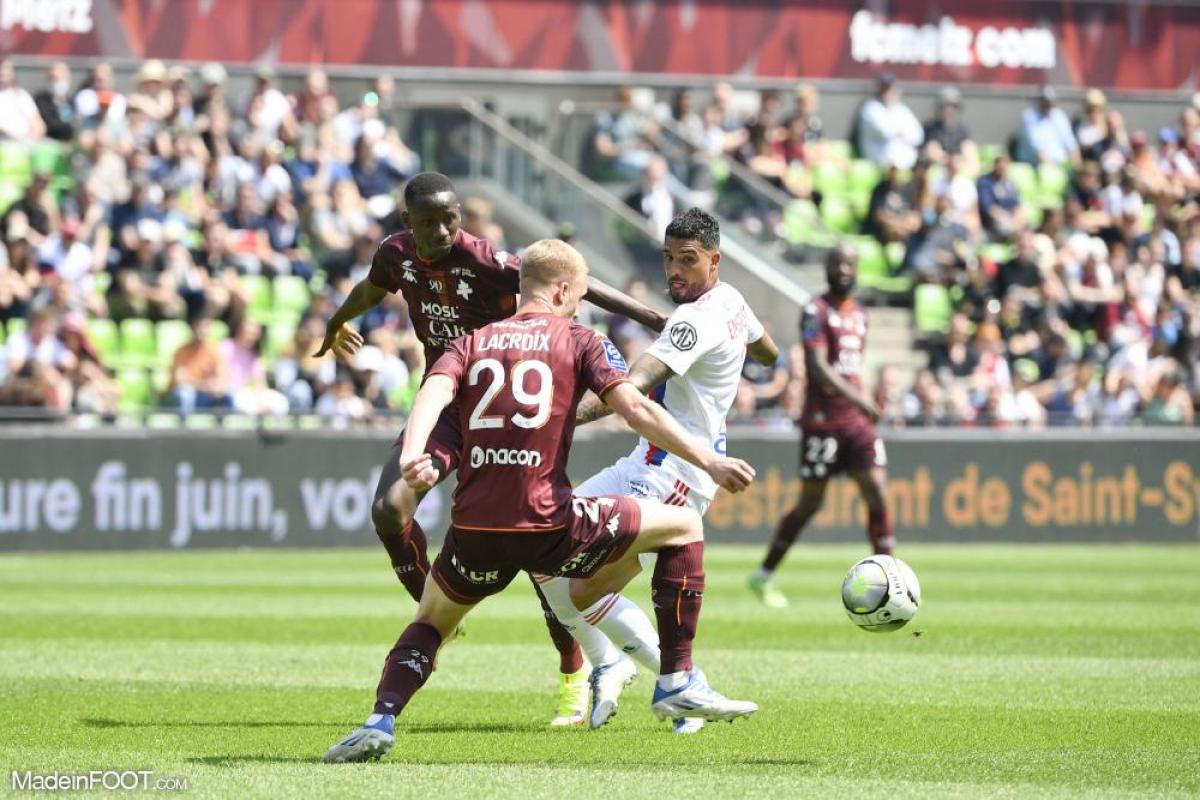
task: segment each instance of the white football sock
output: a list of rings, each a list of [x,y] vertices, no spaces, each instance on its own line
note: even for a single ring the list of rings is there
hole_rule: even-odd
[[[753,572],[753,577],[762,580],[769,580],[773,576],[773,572],[768,570],[761,566]]]
[[[621,653],[601,631],[588,624],[584,618],[584,613],[577,610],[570,597],[570,580],[566,578],[553,578],[539,584],[548,603],[563,627],[568,630],[580,645],[589,661],[593,667],[612,663],[620,658]]]
[[[659,687],[665,691],[672,691],[680,688],[686,684],[691,675],[691,671],[682,671],[658,676],[657,682]]]
[[[647,614],[635,602],[618,594],[616,600],[604,615],[595,622],[596,626],[624,652],[630,656],[639,664],[655,674],[659,672],[661,662],[658,633]],[[596,605],[582,613],[587,618]],[[614,595],[610,595],[602,599],[598,605],[609,600]]]

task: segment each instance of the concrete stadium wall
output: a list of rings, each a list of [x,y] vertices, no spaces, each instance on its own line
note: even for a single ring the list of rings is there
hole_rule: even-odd
[[[82,432],[34,428],[0,433],[0,551],[143,549],[225,546],[377,546],[368,513],[378,472],[392,440],[388,433],[290,433],[111,431]],[[1200,430],[1024,434],[987,431],[892,432],[885,436],[891,465],[890,503],[900,541],[974,542],[979,541],[1081,542],[1200,541]],[[754,462],[760,477],[747,493],[719,496],[705,520],[708,538],[717,543],[766,543],[775,522],[798,495],[796,435],[734,429],[730,434],[731,452]],[[841,480],[831,483],[825,508],[805,538],[816,541],[863,541],[864,516],[855,487]],[[628,452],[634,441],[627,435],[579,435],[572,455],[571,476],[579,481]],[[446,524],[450,491],[444,484],[422,504],[422,523],[438,539]]]

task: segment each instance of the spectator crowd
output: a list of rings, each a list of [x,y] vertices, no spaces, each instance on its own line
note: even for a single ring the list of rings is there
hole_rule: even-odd
[[[679,204],[706,200],[720,213],[741,222],[767,245],[793,238],[786,217],[795,208],[813,207],[829,231],[859,245],[861,281],[868,288],[900,284],[913,301],[918,343],[928,351],[928,363],[907,386],[899,369],[887,366],[871,379],[887,425],[962,425],[995,426],[1194,424],[1200,401],[1200,94],[1180,110],[1176,122],[1153,131],[1127,130],[1123,116],[1099,89],[1088,90],[1074,119],[1062,106],[1053,87],[1042,87],[1008,130],[980,144],[965,124],[963,96],[955,86],[940,89],[933,114],[923,122],[906,103],[894,77],[885,73],[855,113],[845,141],[828,136],[815,87],[802,83],[789,101],[777,91],[738,92],[720,83],[706,100],[686,89],[656,107],[644,90],[625,90],[595,122],[583,165],[601,180],[641,181],[629,197],[631,207],[653,220],[671,213],[646,201],[656,183]],[[805,377],[802,353],[794,351],[773,371],[748,364],[735,412],[743,420],[788,425],[799,415]]]
[[[684,89],[657,106],[646,90],[622,89],[588,134],[580,165],[592,178],[623,183],[625,200],[657,234],[685,203],[713,207],[765,239],[795,237],[790,206],[812,208],[830,230],[859,244],[864,277],[882,268],[907,281],[928,365],[909,382],[896,367],[884,367],[873,378],[875,397],[891,425],[1193,424],[1200,391],[1200,99],[1181,110],[1177,123],[1149,133],[1131,130],[1100,90],[1090,90],[1073,120],[1050,87],[1042,88],[1003,141],[977,142],[965,123],[962,95],[951,86],[940,91],[935,113],[923,122],[905,103],[896,79],[884,74],[857,111],[844,141],[828,135],[815,87],[748,93],[719,82],[710,94]],[[361,321],[367,344],[351,364],[312,358],[330,315],[367,271],[377,242],[400,226],[399,189],[423,164],[401,135],[396,83],[384,72],[347,102],[335,95],[324,72],[313,68],[293,93],[283,92],[270,69],[260,69],[245,92],[234,92],[221,64],[193,69],[146,60],[125,92],[106,63],[78,75],[58,61],[31,87],[18,86],[12,62],[0,64],[0,404],[108,414],[156,407],[266,414],[303,413],[358,419],[407,408],[424,365],[401,298],[393,295]],[[802,352],[792,349],[773,369],[747,365],[734,413],[741,422],[787,425],[800,414],[805,376]],[[594,317],[631,358],[647,344],[647,331],[624,320]],[[504,244],[485,200],[464,201],[464,228]],[[650,288],[635,281],[629,291],[649,297]]]

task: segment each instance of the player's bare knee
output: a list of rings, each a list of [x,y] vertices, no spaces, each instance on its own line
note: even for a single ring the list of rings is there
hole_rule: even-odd
[[[673,508],[672,526],[668,535],[664,537],[663,546],[681,546],[703,541],[703,526],[701,517],[695,510],[688,508]]]
[[[371,507],[372,521],[379,535],[397,533],[413,518],[419,499],[413,490],[404,483],[398,483],[377,495]]]

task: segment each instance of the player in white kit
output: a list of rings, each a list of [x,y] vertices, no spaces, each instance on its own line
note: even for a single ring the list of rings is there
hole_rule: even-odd
[[[633,384],[666,407],[687,431],[724,456],[726,450],[725,418],[735,398],[746,354],[763,364],[775,364],[779,350],[737,289],[719,280],[719,225],[712,216],[695,207],[674,219],[666,230],[663,253],[670,298],[678,305],[659,337],[633,364],[628,375]],[[598,729],[615,713],[620,692],[638,673],[630,657],[657,675],[659,663],[658,636],[648,616],[632,601],[617,593],[596,596],[585,582],[539,576],[535,577],[559,620],[577,638],[593,666],[590,726]],[[692,508],[704,515],[718,488],[707,474],[642,438],[633,452],[576,487],[575,496],[627,495]],[[598,398],[590,397],[579,406],[576,418],[581,425],[612,413]],[[689,734],[704,725],[702,720],[676,719],[675,731]]]

